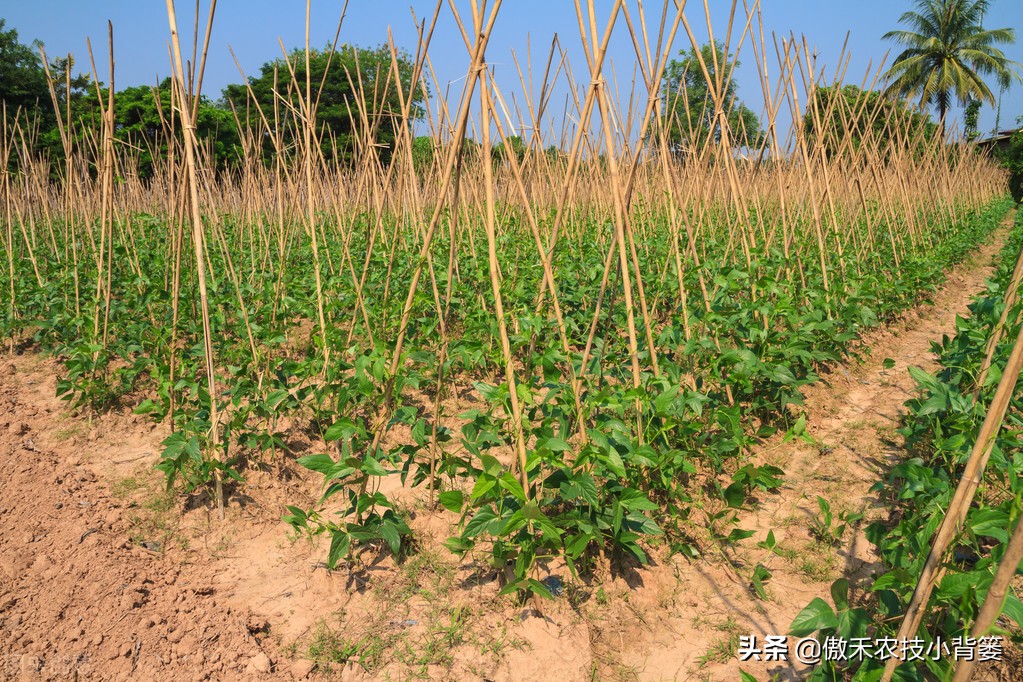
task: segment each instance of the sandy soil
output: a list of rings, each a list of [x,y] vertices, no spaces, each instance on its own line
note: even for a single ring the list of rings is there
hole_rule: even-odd
[[[55,399],[55,369],[51,361],[24,355],[2,365],[0,386],[0,478],[5,482],[0,507],[0,667],[5,679],[240,679],[265,667],[277,648],[264,636],[265,625],[242,603],[232,600],[221,587],[215,563],[194,557],[203,553],[164,548],[172,518],[178,516],[173,497],[156,495],[140,505],[131,496],[139,482],[126,474],[140,467],[148,473],[158,456],[161,432],[117,416],[89,421],[62,416],[65,406]]]
[[[901,452],[896,426],[914,387],[906,367],[934,368],[929,343],[954,330],[955,315],[964,315],[971,296],[980,291],[1006,231],[1001,230],[970,261],[954,271],[934,299],[865,341],[871,352],[862,362],[833,369],[821,383],[805,390],[808,431],[816,444],[775,439],[758,448],[753,459],[785,469],[785,485],[742,518],[740,526],[758,531],[737,550],[695,561],[659,556],[648,569],[602,574],[589,584],[569,584],[563,565],[548,568],[566,582],[566,598],[521,607],[497,595],[497,581],[471,559],[459,562],[440,545],[451,533],[454,514],[428,510],[419,491],[398,494],[403,513],[409,515],[419,551],[398,565],[390,556],[363,555],[359,565],[326,572],[323,544],[294,536],[280,518],[284,504],[305,504],[317,495],[317,480],[276,462],[246,472],[246,483],[231,492],[227,521],[218,521],[205,500],[165,493],[162,476],[152,469],[167,431],[123,410],[90,419],[70,414],[66,403],[54,398],[57,369],[54,361],[28,352],[0,361],[0,663],[0,676],[6,679],[173,680],[301,679],[660,680],[737,680],[734,648],[740,634],[783,634],[798,611],[843,574],[855,584],[877,566],[860,528],[851,529],[836,548],[826,547],[811,537],[808,522],[821,495],[838,512],[864,513],[868,521],[886,514],[869,488]],[[742,664],[760,679],[800,679],[798,667]],[[755,598],[748,577],[759,562],[772,571],[766,601]],[[772,530],[782,552],[774,555],[754,546]],[[294,449],[314,451],[323,445],[298,439]]]

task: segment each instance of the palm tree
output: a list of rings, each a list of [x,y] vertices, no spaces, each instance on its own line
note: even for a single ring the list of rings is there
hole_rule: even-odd
[[[1022,82],[1019,70],[1021,65],[1008,59],[996,45],[1014,43],[1015,31],[1011,28],[987,30],[981,24],[990,4],[988,0],[915,0],[916,10],[904,12],[898,23],[907,25],[912,30],[897,30],[886,33],[883,38],[896,40],[905,47],[887,74],[890,83],[888,92],[902,96],[920,97],[921,105],[937,104],[943,132],[945,124],[945,116],[954,96],[963,103],[970,99],[995,103],[995,99],[983,76],[995,76],[1000,86],[1007,88],[1012,81]]]

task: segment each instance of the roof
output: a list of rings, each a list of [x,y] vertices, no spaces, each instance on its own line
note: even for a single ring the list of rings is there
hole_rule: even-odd
[[[1011,129],[1007,130],[998,131],[986,138],[979,140],[980,143],[997,141],[1011,138],[1019,129]]]

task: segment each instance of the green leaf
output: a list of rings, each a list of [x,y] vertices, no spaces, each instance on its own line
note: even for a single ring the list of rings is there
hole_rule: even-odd
[[[590,535],[586,534],[579,534],[569,539],[565,544],[565,552],[570,557],[580,557],[590,543],[591,539]]]
[[[445,540],[443,544],[448,550],[457,555],[461,555],[468,551],[472,548],[473,543],[457,536],[453,536]]]
[[[451,490],[440,493],[438,499],[441,505],[448,510],[457,513],[461,513],[464,503],[464,495],[462,491],[456,490]]]
[[[217,468],[221,470],[226,476],[232,480],[239,482],[242,482],[243,480],[239,472],[231,468],[225,464],[218,462]]]
[[[758,542],[758,547],[770,550],[774,550],[776,544],[776,539],[772,529],[770,529],[764,541]]]
[[[1023,604],[1013,592],[1009,591],[1004,602],[1002,610],[1002,614],[1015,622],[1018,626],[1023,627]]]
[[[879,591],[894,588],[898,586],[905,586],[913,584],[915,580],[912,574],[903,568],[897,568],[882,575],[876,579],[871,587],[871,591]]]
[[[490,506],[480,507],[466,525],[463,534],[463,538],[472,538],[483,533],[487,525],[498,516]]]
[[[858,608],[840,610],[838,617],[838,622],[837,635],[847,640],[858,638],[865,637],[872,622],[870,614],[866,610]]]
[[[846,578],[840,578],[832,583],[831,590],[831,595],[836,608],[841,611],[847,609],[849,605],[848,601],[849,583]]]
[[[493,478],[480,477],[476,482],[470,495],[470,500],[475,501],[484,496],[488,492],[496,486],[497,480]]]
[[[511,472],[504,472],[498,480],[500,487],[510,493],[520,502],[524,502],[526,498],[525,493],[521,484]]]
[[[401,541],[400,533],[393,523],[385,521],[380,524],[379,529],[380,534],[387,544],[393,554],[397,555],[400,549]]]
[[[485,473],[496,478],[500,476],[504,469],[503,465],[492,455],[484,454],[480,457],[482,467]]]
[[[343,418],[330,426],[323,435],[325,441],[330,442],[350,438],[357,430],[355,423],[349,419]]]
[[[911,376],[919,387],[935,391],[939,390],[941,385],[940,381],[935,377],[929,374],[920,368],[913,366],[909,366],[908,370]]]
[[[755,531],[736,528],[729,533],[726,541],[730,543],[735,543],[744,539],[751,537],[755,534]]]
[[[730,508],[739,509],[744,505],[746,497],[744,485],[738,482],[732,482],[723,492],[723,496],[726,503]]]
[[[328,454],[315,454],[301,457],[296,460],[299,465],[327,476],[333,470],[336,464]]]
[[[921,404],[916,413],[916,417],[922,417],[927,415],[945,411],[949,407],[945,392],[939,392],[931,395],[926,401]]]
[[[571,452],[572,449],[568,443],[562,439],[553,437],[552,438],[542,439],[537,442],[536,450],[546,449],[552,452]]]
[[[618,452],[612,448],[605,456],[600,457],[603,464],[618,478],[626,478],[626,472],[624,463]]]
[[[277,389],[270,393],[264,403],[267,408],[274,411],[289,395],[288,391],[284,389]]]
[[[474,383],[474,387],[487,402],[494,402],[498,397],[503,387],[495,386],[481,382]]]
[[[560,490],[564,499],[569,500],[574,500],[579,499],[592,506],[597,506],[598,502],[598,492],[596,482],[592,475],[586,472],[577,472],[571,479],[563,481],[560,486]]]
[[[307,525],[308,514],[302,509],[288,505],[286,507],[291,514],[282,516],[282,521],[296,528],[305,528]]]
[[[334,570],[338,562],[342,557],[347,555],[351,545],[351,538],[346,531],[335,531],[332,536],[330,547],[328,555],[327,566],[329,570]]]
[[[554,599],[553,595],[543,583],[537,580],[531,578],[526,581],[530,590],[535,594],[546,599]]]
[[[772,574],[770,570],[766,568],[763,564],[758,564],[755,569],[751,581],[755,592],[760,599],[767,600],[767,595],[764,583],[771,578]]]
[[[388,475],[388,471],[382,467],[379,461],[372,457],[367,455],[364,459],[360,467],[361,471],[371,476],[384,476]]]
[[[629,510],[638,511],[650,511],[657,510],[659,507],[639,491],[631,488],[626,488],[621,494],[619,499],[622,506]]]
[[[670,549],[671,555],[679,554],[689,559],[698,559],[701,555],[696,545],[686,542],[671,544]]]
[[[638,465],[644,467],[653,467],[657,466],[657,453],[650,445],[643,445],[632,452],[630,456],[630,460],[634,465]]]
[[[652,403],[655,409],[658,414],[665,414],[674,401],[680,390],[680,385],[673,385],[653,399]]]
[[[815,598],[796,616],[790,627],[789,634],[796,637],[805,637],[817,631],[837,628],[838,620],[832,608],[822,598]]]
[[[143,415],[149,414],[153,412],[157,409],[156,403],[151,399],[145,399],[133,410],[134,414]]]
[[[813,439],[807,431],[807,425],[806,414],[801,414],[793,426],[785,435],[783,440],[786,442],[794,438],[798,438],[808,443],[812,443]]]
[[[968,524],[973,533],[979,536],[993,537],[1003,543],[1008,542],[1008,533],[1009,519],[1008,514],[1004,509],[987,507],[975,511],[970,515]]]
[[[945,575],[940,582],[939,593],[942,597],[959,599],[975,588],[980,580],[987,576],[990,580],[990,574],[985,571],[975,570],[975,571],[963,573],[949,573]]]
[[[526,502],[522,510],[523,515],[527,520],[534,521],[541,519],[543,515],[539,507],[535,501],[531,500]]]

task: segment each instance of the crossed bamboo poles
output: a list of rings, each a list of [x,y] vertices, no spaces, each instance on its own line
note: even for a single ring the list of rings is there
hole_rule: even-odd
[[[216,3],[211,3],[198,70],[184,67],[173,2],[168,0],[174,82],[170,108],[162,111],[169,157],[157,163],[152,187],[129,177],[135,150],[117,144],[113,134],[113,87],[101,107],[100,130],[74,130],[69,110],[61,126],[65,158],[62,201],[52,202],[38,175],[23,178],[24,192],[3,175],[11,316],[17,314],[16,239],[42,283],[36,251],[56,242],[51,218],[63,215],[64,261],[75,273],[75,306],[90,304],[79,286],[79,263],[90,258],[97,268],[93,334],[107,337],[115,240],[134,241],[132,211],[155,208],[170,219],[170,266],[165,276],[173,298],[171,373],[175,372],[182,279],[193,278],[199,287],[206,375],[214,410],[210,442],[218,453],[217,373],[205,280],[225,278],[237,298],[253,359],[259,357],[240,284],[267,274],[276,280],[274,308],[285,293],[284,262],[303,238],[312,247],[317,318],[324,372],[332,360],[327,330],[340,325],[348,342],[394,336],[388,380],[373,426],[372,454],[385,437],[419,283],[427,280],[440,327],[429,466],[431,495],[441,449],[436,433],[445,408],[441,396],[457,378],[444,375],[451,330],[452,283],[460,276],[459,262],[486,254],[491,306],[498,324],[504,379],[509,385],[515,468],[528,495],[527,442],[515,383],[528,381],[538,338],[534,335],[525,359],[512,354],[507,329],[518,322],[503,300],[504,273],[495,243],[507,229],[527,229],[542,275],[533,310],[552,315],[575,411],[574,428],[579,446],[586,442],[591,361],[601,345],[600,320],[619,304],[626,313],[629,382],[641,387],[644,372],[659,374],[657,334],[669,320],[679,320],[686,339],[706,335],[721,348],[720,330],[709,328],[691,308],[710,311],[719,291],[702,266],[709,256],[754,269],[759,255],[780,247],[786,259],[777,274],[795,286],[803,286],[811,257],[830,296],[840,296],[848,268],[860,269],[877,257],[877,244],[890,250],[897,272],[904,258],[941,238],[967,210],[997,193],[999,173],[934,139],[925,139],[891,119],[876,133],[881,107],[870,109],[865,97],[851,106],[838,94],[848,62],[844,49],[830,81],[805,41],[792,36],[773,39],[775,61],[771,64],[758,2],[731,5],[723,52],[697,64],[710,87],[709,115],[720,130],[678,162],[668,140],[668,127],[689,127],[693,111],[673,120],[667,113],[689,105],[684,92],[665,92],[660,83],[680,28],[699,47],[682,2],[665,2],[657,21],[617,0],[601,25],[593,3],[574,2],[588,80],[578,81],[557,38],[551,43],[539,88],[514,59],[525,107],[504,96],[485,57],[502,2],[469,2],[469,21],[448,1],[470,61],[456,110],[449,110],[446,96],[424,100],[437,153],[426,169],[415,167],[410,112],[417,92],[442,91],[429,57],[430,41],[444,2],[439,0],[429,22],[421,23],[411,79],[403,83],[393,40],[390,66],[368,93],[357,73],[348,75],[359,96],[349,104],[359,125],[354,141],[355,168],[346,170],[322,153],[324,140],[338,147],[315,123],[320,92],[310,78],[307,3],[306,79],[300,83],[287,53],[273,110],[233,111],[245,139],[241,172],[210,182],[212,157],[193,131]],[[601,283],[582,335],[572,332],[563,309],[557,253],[587,245],[603,253]],[[727,125],[728,54],[752,49],[764,96],[765,135],[754,143],[746,132]],[[404,296],[396,331],[376,326],[366,301],[374,252],[388,254],[383,299]],[[610,36],[624,23],[635,52],[638,75],[623,101],[606,64]],[[324,303],[326,277],[346,277],[355,299],[349,319],[332,319]],[[857,146],[848,134],[834,141],[809,136],[800,122],[806,114],[820,131],[823,120],[865,121]],[[31,133],[6,111],[0,148],[5,159],[30,147]],[[392,162],[382,163],[374,135],[389,114],[399,122]],[[496,169],[492,158],[495,138],[508,150],[514,129],[532,131],[523,159],[511,153]],[[652,262],[643,240],[654,229],[665,229],[671,242],[666,259]],[[417,254],[407,290],[391,276],[395,259],[409,250]],[[560,82],[568,92],[561,121],[578,121],[574,129],[555,129],[552,94]],[[241,235],[228,233],[218,214],[239,207],[243,216]],[[362,258],[351,249],[361,214],[370,217]],[[559,159],[542,153],[544,131],[565,143]],[[249,264],[232,260],[238,238],[249,240]],[[82,176],[89,159],[100,160],[99,185]],[[276,150],[271,168],[259,161],[264,138]],[[397,115],[378,110],[389,92],[399,99]],[[784,135],[776,122],[786,107],[796,124]],[[208,264],[211,248],[220,255],[226,272],[214,272]],[[484,144],[470,156],[462,143],[471,133]],[[747,146],[756,163],[740,162],[731,150]],[[99,229],[75,227],[78,220],[99,214]],[[708,254],[707,243],[723,236],[724,254]],[[677,283],[677,300],[661,294],[668,277]],[[437,252],[438,234],[448,239],[446,264]],[[478,250],[474,227],[482,226],[487,246]],[[130,180],[118,189],[111,180],[116,169]],[[873,89],[882,65],[863,76]],[[197,63],[199,33],[195,32],[190,65]],[[703,2],[709,35],[714,36],[708,4]],[[223,493],[217,478],[218,511],[223,514]],[[141,274],[143,265],[134,256],[127,264]],[[642,411],[636,410],[637,436],[642,435]],[[612,228],[594,233],[593,219]],[[521,228],[509,227],[509,216],[518,216]],[[695,292],[686,282],[695,273]]]

